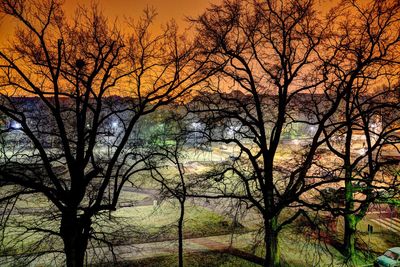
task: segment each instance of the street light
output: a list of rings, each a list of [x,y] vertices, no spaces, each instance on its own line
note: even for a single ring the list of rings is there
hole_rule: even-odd
[[[230,138],[234,137],[234,135],[240,128],[240,126],[229,126],[227,132],[228,137]]]
[[[22,127],[21,123],[20,123],[16,121],[11,121],[10,126],[11,129],[14,130],[15,130],[15,136],[14,136],[17,147],[18,146],[20,145],[20,140],[21,136],[20,136]]]
[[[113,136],[117,134],[119,125],[118,121],[115,120],[111,122],[111,133]]]
[[[229,126],[227,132],[226,132],[228,136],[228,138],[233,138],[235,137],[235,133],[237,133],[237,132],[240,128],[240,126]],[[233,144],[232,149],[232,153],[231,151],[232,155],[233,155],[235,151],[234,150],[235,146]]]
[[[234,136],[234,131],[232,126],[230,126],[227,131],[228,137],[230,137],[230,138]]]
[[[22,126],[19,122],[13,121],[11,123],[11,128],[15,130],[19,130],[23,127]]]
[[[309,126],[309,130],[310,136],[312,136],[316,133],[317,129],[318,128],[314,125],[310,125],[312,126]]]
[[[112,128],[115,129],[118,127],[118,122],[117,121],[113,121],[111,125]]]
[[[199,127],[200,129],[201,124],[197,122],[193,122],[192,124],[192,128],[193,126],[195,133],[194,131],[195,137],[194,135],[195,139],[195,145],[197,145],[197,131]]]
[[[367,149],[363,147],[364,148],[361,148],[358,152],[359,156],[362,156],[366,154],[367,150]]]

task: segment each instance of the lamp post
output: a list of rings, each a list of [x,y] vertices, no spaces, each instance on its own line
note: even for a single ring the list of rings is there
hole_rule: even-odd
[[[240,128],[240,126],[229,126],[227,132],[226,132],[228,136],[228,138],[233,138],[235,137],[235,133],[237,133],[237,132]],[[235,146],[233,144],[232,149],[232,155],[234,154],[234,150]]]
[[[197,146],[197,130],[199,129],[200,125],[201,124],[197,122],[193,122],[192,125],[193,129],[194,127],[194,132],[195,146]]]
[[[19,135],[21,128],[22,130],[22,126],[19,122],[15,121],[12,121],[10,124],[10,128],[15,131],[16,135],[16,143],[18,147],[20,144],[19,140],[20,138],[20,133]]]
[[[310,137],[314,136],[317,130],[317,127],[314,125],[312,125],[309,127],[309,131]]]
[[[115,137],[114,143],[115,142],[116,142],[118,131],[118,121],[112,121],[111,124],[111,131],[110,131],[112,136]],[[109,144],[111,145],[110,141],[109,139]],[[110,136],[109,137],[110,139]]]
[[[118,126],[118,122],[117,121],[113,121],[111,124],[111,128],[113,135],[115,133]]]
[[[11,128],[14,130],[19,130],[23,127],[22,126],[19,122],[13,121],[11,123]]]

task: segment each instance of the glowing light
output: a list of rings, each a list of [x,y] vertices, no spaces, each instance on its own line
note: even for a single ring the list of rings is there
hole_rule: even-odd
[[[358,153],[361,157],[363,155],[366,154],[367,150],[368,149],[363,148],[359,150]]]
[[[230,126],[227,131],[228,132],[226,132],[228,136],[233,137],[236,132],[240,129],[240,126]]]
[[[18,130],[22,128],[22,126],[19,122],[13,121],[11,124],[11,128]]]
[[[193,122],[192,125],[192,126],[196,131],[201,125],[201,124],[197,122]]]

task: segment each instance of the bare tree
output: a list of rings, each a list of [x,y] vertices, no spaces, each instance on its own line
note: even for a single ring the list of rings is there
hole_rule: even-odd
[[[190,187],[190,181],[187,176],[184,163],[184,150],[187,139],[186,136],[185,124],[182,115],[175,111],[172,111],[170,115],[163,120],[163,125],[167,124],[167,130],[165,130],[161,133],[163,142],[159,145],[157,145],[156,153],[146,163],[150,170],[151,177],[161,185],[161,196],[167,199],[171,198],[177,200],[179,205],[178,232],[178,266],[184,266],[183,258],[184,246],[183,247],[185,210],[186,206],[188,187]],[[166,144],[165,141],[167,135],[171,141],[173,140],[172,144]],[[178,106],[176,110],[180,110]]]
[[[396,95],[396,83],[399,65],[400,47],[400,3],[396,1],[343,1],[332,10],[330,15],[335,17],[330,29],[332,33],[327,49],[335,57],[329,62],[332,78],[338,86],[344,89],[343,102],[325,132],[329,149],[339,160],[337,174],[344,179],[345,208],[341,211],[345,221],[344,232],[344,253],[353,264],[356,256],[356,244],[355,240],[357,224],[365,215],[371,202],[377,197],[377,188],[385,188],[384,184],[394,186],[393,181],[389,176],[381,180],[382,167],[388,164],[395,164],[396,161],[385,159],[385,147],[390,139],[390,135],[397,131],[400,117],[398,113],[399,105]],[[394,146],[394,140],[390,140]]]
[[[63,13],[61,2],[56,0],[40,1],[1,1],[0,10],[3,15],[14,18],[19,26],[9,45],[0,49],[0,83],[1,87],[0,110],[10,123],[6,131],[14,138],[18,134],[25,143],[21,146],[15,142],[14,151],[10,146],[3,150],[0,172],[2,184],[14,185],[18,188],[2,199],[14,199],[23,194],[37,193],[45,197],[53,206],[53,220],[57,226],[51,229],[34,227],[28,231],[40,231],[61,238],[67,266],[83,266],[85,255],[89,242],[104,242],[111,245],[103,233],[94,229],[92,225],[99,216],[116,209],[120,193],[128,179],[147,167],[143,163],[150,155],[132,140],[132,134],[140,119],[180,97],[201,82],[212,71],[205,65],[206,59],[204,54],[197,53],[191,42],[178,35],[177,28],[173,23],[169,24],[161,34],[151,35],[151,26],[156,12],[147,9],[139,20],[130,22],[128,36],[123,35],[117,25],[111,25],[95,5],[90,8],[78,8],[73,21],[66,19]],[[50,139],[53,145],[49,148],[47,143]]]
[[[202,132],[211,142],[230,144],[234,147],[232,156],[214,170],[206,180],[209,187],[216,189],[212,197],[227,197],[246,201],[249,207],[258,211],[263,221],[265,250],[266,248],[264,266],[280,266],[278,239],[278,233],[284,227],[306,212],[300,207],[308,192],[328,181],[320,180],[314,183],[309,182],[317,149],[323,144],[323,129],[340,104],[343,93],[340,89],[328,83],[327,65],[321,59],[322,45],[325,40],[323,22],[318,18],[313,1],[265,1],[261,2],[239,1],[226,1],[221,5],[212,7],[195,21],[205,50],[213,53],[215,63],[225,59],[228,63],[209,84],[209,90],[198,97],[188,108],[202,125]],[[293,148],[289,158],[281,158],[281,152],[289,148],[282,140],[285,133],[290,133],[295,127],[307,130],[308,137],[303,144],[290,143]],[[283,210],[293,207],[293,211],[290,216],[280,216]],[[301,112],[303,104],[308,107],[309,114]]]

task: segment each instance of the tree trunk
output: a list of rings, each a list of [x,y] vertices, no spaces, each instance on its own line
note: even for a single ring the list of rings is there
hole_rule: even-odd
[[[185,203],[184,201],[180,201],[180,216],[178,222],[178,259],[179,257],[178,263],[179,261],[178,265],[179,267],[183,267],[183,223],[185,211]]]
[[[276,231],[277,222],[277,218],[275,217],[271,219],[264,219],[265,234],[264,238],[266,251],[265,256],[264,262],[264,266],[269,267],[275,267],[280,266],[279,250],[278,243],[278,234]]]
[[[64,246],[64,250],[66,258],[66,267],[84,267],[84,262],[85,254],[87,247],[89,237],[90,225],[90,220],[84,220],[81,218],[77,218],[76,212],[72,213],[64,214],[63,213],[61,222],[60,233],[63,240]]]
[[[344,243],[344,249],[346,257],[347,257],[350,264],[354,263],[354,261],[356,254],[356,242],[355,244],[356,238],[356,231],[357,223],[356,218],[354,214],[347,214],[349,215],[345,215],[344,220],[345,220]]]
[[[351,266],[354,261],[355,251],[355,238],[356,218],[354,214],[354,209],[353,180],[353,166],[351,162],[352,141],[353,129],[352,131],[351,103],[351,89],[346,94],[346,118],[347,128],[345,146],[344,168],[345,172],[345,210],[346,214],[344,216],[345,225],[344,234],[344,240],[343,244],[344,252],[344,256],[346,256]]]
[[[345,210],[347,214],[344,215],[344,224],[345,222],[344,231],[344,243],[343,241],[344,254],[352,267],[356,254],[355,240],[357,221],[356,215],[354,213],[354,197],[353,193],[354,191],[352,181],[352,170],[350,162],[350,144],[351,131],[349,131],[347,136],[346,145],[346,149],[349,153],[347,153],[345,161]]]

